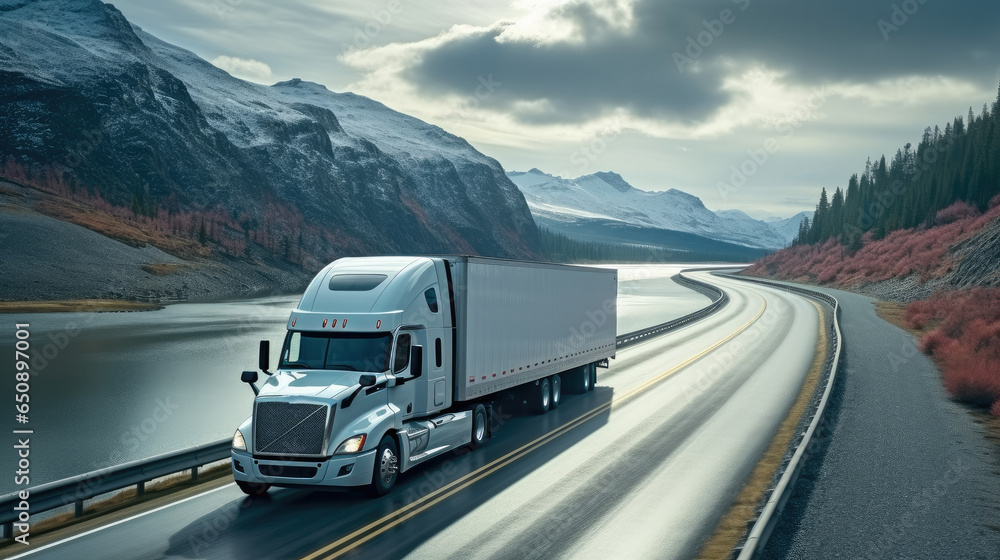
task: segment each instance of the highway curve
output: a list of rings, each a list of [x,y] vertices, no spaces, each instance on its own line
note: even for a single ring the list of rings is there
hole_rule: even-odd
[[[558,409],[540,417],[512,413],[509,405],[500,405],[493,439],[480,451],[454,453],[404,474],[393,494],[377,500],[355,493],[274,489],[265,498],[249,499],[229,484],[71,539],[41,544],[26,556],[33,558],[388,558],[690,558],[714,529],[771,440],[799,392],[815,354],[820,329],[816,304],[786,292],[698,273],[693,276],[721,286],[730,294],[731,304],[705,320],[619,352],[609,370],[599,370],[598,389],[585,395],[569,395]]]

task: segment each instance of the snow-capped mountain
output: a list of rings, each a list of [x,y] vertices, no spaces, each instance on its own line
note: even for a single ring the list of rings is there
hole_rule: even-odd
[[[812,218],[813,212],[803,211],[790,218],[769,222],[769,225],[773,228],[786,239],[786,245],[790,245],[798,234],[800,225],[803,220],[807,218]]]
[[[523,197],[496,161],[481,154],[460,138],[367,98],[348,93],[333,93],[321,85],[295,79],[268,87],[237,79],[192,53],[162,41],[130,24],[116,8],[96,0],[0,0],[0,168],[9,159],[34,168],[61,168],[75,184],[118,206],[140,203],[156,210],[214,210],[256,224],[256,228],[295,231],[289,216],[321,228],[323,234],[303,242],[316,245],[316,255],[368,252],[407,252],[458,251],[500,256],[529,256],[537,246],[537,231]]]
[[[775,249],[788,245],[785,238],[770,225],[762,221],[753,219],[738,210],[714,212],[706,208],[699,198],[676,189],[659,192],[649,192],[634,188],[619,175],[612,172],[601,172],[572,179],[566,179],[547,174],[537,169],[524,172],[511,172],[507,174],[524,194],[533,215],[538,219],[560,222],[576,222],[588,220],[612,220],[636,226],[669,230],[694,234],[715,240],[754,248]]]

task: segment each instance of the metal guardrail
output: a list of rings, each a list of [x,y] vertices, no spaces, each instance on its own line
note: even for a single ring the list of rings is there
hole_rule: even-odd
[[[813,439],[823,419],[835,381],[843,348],[838,316],[841,308],[837,299],[827,294],[797,286],[760,279],[726,274],[725,277],[756,283],[792,292],[823,301],[833,308],[833,328],[836,340],[830,372],[825,389],[810,423],[784,471],[751,529],[745,542],[739,552],[736,560],[750,560],[760,558],[764,547],[793,491],[795,484],[808,457]]]
[[[145,483],[160,477],[191,470],[193,480],[197,480],[198,468],[204,465],[226,459],[230,456],[231,439],[221,441],[100,470],[27,489],[30,495],[27,500],[31,516],[75,503],[76,516],[82,515],[85,500],[136,485],[139,496],[143,493]],[[13,538],[13,524],[17,522],[20,511],[15,509],[22,501],[16,492],[0,497],[0,523],[3,527],[3,538]]]
[[[707,296],[714,300],[709,306],[688,315],[645,329],[622,335],[616,338],[616,348],[621,349],[676,329],[704,318],[712,314],[728,304],[730,298],[726,292],[715,286],[683,276],[685,271],[672,276],[672,280]]]
[[[160,477],[191,470],[193,479],[197,480],[198,467],[227,459],[230,455],[231,439],[221,441],[100,470],[28,489],[30,494],[28,501],[31,515],[74,504],[76,516],[83,515],[85,500],[134,486],[140,496],[144,491],[145,483]],[[673,280],[715,299],[712,304],[692,314],[653,327],[616,337],[616,348],[623,348],[704,318],[724,306],[729,300],[728,294],[716,287],[706,283],[684,277],[683,272],[673,276]],[[3,538],[13,538],[13,526],[21,512],[15,509],[22,502],[16,492],[0,497],[0,524]]]

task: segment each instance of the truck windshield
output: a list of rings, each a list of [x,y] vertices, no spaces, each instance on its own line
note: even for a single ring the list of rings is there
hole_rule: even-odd
[[[288,331],[281,354],[280,368],[325,369],[370,372],[383,372],[388,370],[389,358],[393,336],[389,333],[332,333]]]

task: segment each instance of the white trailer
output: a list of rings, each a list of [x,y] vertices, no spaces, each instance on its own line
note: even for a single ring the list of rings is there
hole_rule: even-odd
[[[235,432],[232,452],[233,474],[240,488],[248,494],[262,494],[271,486],[369,486],[377,495],[389,492],[402,471],[460,446],[480,447],[488,437],[493,400],[506,391],[540,414],[559,405],[564,384],[571,392],[589,392],[596,381],[596,366],[615,356],[617,270],[471,257],[370,257],[341,259],[324,268],[312,282],[291,314],[277,370],[271,374],[268,344],[261,342],[260,369],[270,376],[258,389],[256,371],[242,372],[256,394],[253,414]]]

